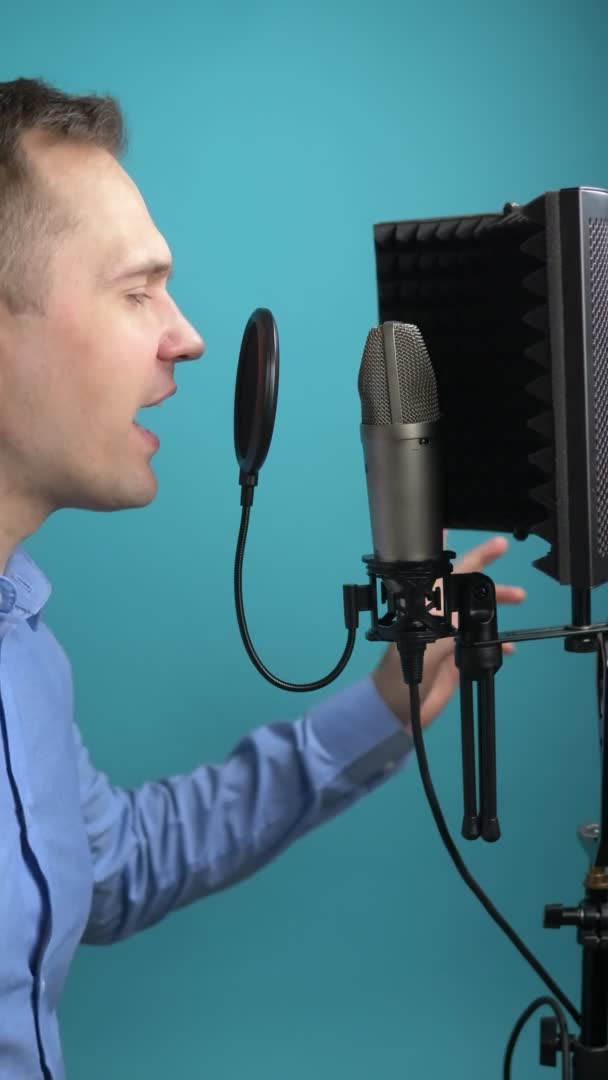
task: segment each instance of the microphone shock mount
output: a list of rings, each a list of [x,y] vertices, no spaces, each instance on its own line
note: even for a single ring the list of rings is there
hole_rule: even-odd
[[[358,611],[368,610],[371,614],[371,627],[366,634],[368,640],[395,643],[400,654],[404,678],[408,685],[419,684],[423,677],[423,659],[427,645],[455,635],[455,659],[460,672],[464,814],[462,832],[469,841],[480,837],[489,842],[497,840],[500,834],[496,805],[496,754],[494,678],[502,663],[502,647],[498,638],[495,588],[491,579],[482,573],[452,574],[453,551],[445,551],[438,558],[419,562],[384,562],[373,556],[364,557],[370,580],[368,587],[345,586],[345,606],[350,612],[356,602]],[[473,695],[474,683],[477,687],[479,783],[476,777]],[[378,582],[381,602],[386,605],[386,612],[380,616],[378,604]],[[458,617],[458,628],[452,622],[452,616]]]

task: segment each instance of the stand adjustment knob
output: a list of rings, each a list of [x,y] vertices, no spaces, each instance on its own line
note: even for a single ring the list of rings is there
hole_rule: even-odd
[[[555,1017],[542,1017],[540,1023],[540,1054],[539,1061],[542,1066],[555,1067],[557,1063],[557,1055],[560,1044],[558,1033],[558,1024]]]
[[[560,904],[554,904],[545,906],[543,926],[546,928],[553,929],[557,929],[563,926],[584,926],[586,919],[586,913],[582,907],[572,908],[567,908]],[[593,913],[589,921],[595,923],[595,918]]]
[[[558,929],[562,927],[564,923],[564,906],[560,904],[554,904],[550,905],[546,905],[544,912],[544,928],[554,929]]]

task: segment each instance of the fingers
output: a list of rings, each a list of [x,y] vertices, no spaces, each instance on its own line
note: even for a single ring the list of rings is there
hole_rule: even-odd
[[[518,604],[524,601],[527,595],[525,589],[515,586],[495,585],[497,604]]]
[[[505,553],[508,548],[508,542],[505,537],[497,536],[486,541],[467,552],[462,557],[455,565],[454,571],[458,573],[469,573],[482,571]],[[515,586],[497,585],[496,590],[497,604],[519,604],[527,597],[524,589]]]
[[[470,573],[482,570],[504,554],[508,548],[508,542],[506,538],[501,536],[496,536],[471,549],[462,556],[455,565],[454,570],[459,573]]]

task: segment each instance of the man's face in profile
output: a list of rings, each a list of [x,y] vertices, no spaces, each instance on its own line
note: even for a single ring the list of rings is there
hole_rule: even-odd
[[[134,422],[136,412],[174,391],[174,367],[176,360],[201,356],[204,342],[179,311],[166,289],[171,261],[169,248],[152,221],[137,187],[110,153],[97,147],[68,141],[57,142],[30,131],[22,145],[71,224],[53,237],[43,311],[14,314],[0,305],[0,437],[1,487],[9,486],[12,499],[31,501],[45,515],[62,506],[114,509],[145,505],[155,496],[157,484],[150,462],[158,443]]]

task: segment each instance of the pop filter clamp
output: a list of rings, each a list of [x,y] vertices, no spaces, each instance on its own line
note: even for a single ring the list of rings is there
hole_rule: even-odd
[[[415,746],[424,783],[439,830],[460,873],[507,936],[581,1027],[579,1037],[570,1036],[563,1010],[552,998],[539,997],[525,1010],[514,1029],[504,1057],[504,1080],[509,1080],[513,1052],[522,1027],[539,1007],[550,1006],[556,1018],[542,1018],[540,1064],[555,1066],[560,1052],[564,1080],[607,1080],[608,1065],[608,623],[591,624],[591,589],[572,588],[572,625],[498,633],[494,582],[485,574],[452,574],[453,552],[446,551],[426,569],[418,564],[384,564],[374,556],[364,556],[369,584],[343,586],[344,616],[348,635],[345,650],[333,672],[316,682],[297,684],[278,679],[265,667],[253,647],[246,623],[242,589],[243,560],[254,491],[272,439],[278,398],[279,346],[276,323],[270,310],[258,307],[250,316],[242,338],[235,390],[234,437],[239,473],[242,513],[234,565],[234,586],[237,621],[246,652],[258,672],[274,686],[292,692],[315,691],[331,683],[345,668],[352,653],[361,611],[371,613],[371,625],[366,638],[398,645],[404,677],[418,706],[412,713]],[[597,650],[597,675],[600,722],[602,807],[600,825],[584,827],[580,836],[592,862],[585,882],[586,896],[576,908],[547,905],[544,917],[545,928],[578,927],[578,942],[583,948],[582,1005],[579,1013],[472,879],[450,837],[430,781],[419,715],[419,688],[426,645],[448,635],[455,635],[455,658],[460,674],[464,811],[462,833],[466,839],[498,840],[500,834],[496,806],[494,677],[502,662],[502,644],[563,637],[567,651],[586,653]],[[479,813],[477,804],[472,685],[478,683]],[[458,614],[458,629],[452,625],[452,614]],[[383,584],[386,578],[392,580],[390,593]]]

